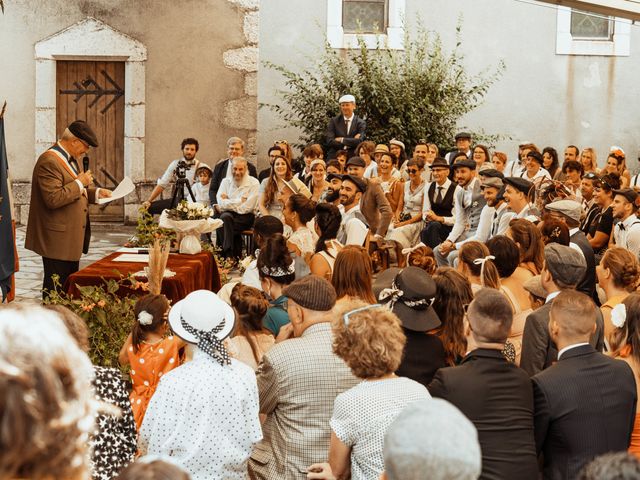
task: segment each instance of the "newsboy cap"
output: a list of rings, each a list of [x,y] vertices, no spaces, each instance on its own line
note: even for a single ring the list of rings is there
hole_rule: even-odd
[[[550,272],[554,282],[560,282],[565,285],[575,286],[582,280],[587,268],[585,257],[582,253],[571,247],[562,245],[557,243],[551,243],[546,245],[544,249],[545,259],[545,268]]]
[[[340,97],[338,103],[347,103],[351,102],[355,103],[355,98],[354,96],[350,94],[347,94]]]
[[[316,311],[329,311],[335,306],[336,300],[336,292],[333,286],[324,278],[316,275],[307,275],[307,276],[295,281],[285,288],[282,293],[289,299],[306,309]]]
[[[358,156],[354,156],[350,158],[349,158],[346,164],[347,167],[351,165],[361,167],[366,167],[366,163],[365,160]]]
[[[630,188],[623,188],[625,189],[613,190],[614,195],[620,195],[624,197],[627,201],[633,204],[636,200],[638,196],[638,194],[634,189]]]
[[[467,158],[463,158],[462,160],[455,161],[452,167],[455,171],[456,168],[468,168],[472,170],[475,170],[477,166],[476,162],[472,159]]]
[[[503,187],[503,183],[502,179],[495,177],[487,177],[482,180],[481,184],[481,188],[491,187],[495,188],[500,189]]]
[[[504,177],[503,181],[505,185],[509,185],[516,189],[516,190],[520,191],[526,195],[529,193],[533,184],[527,180],[519,177]]]
[[[582,207],[580,203],[576,201],[567,199],[563,199],[549,203],[545,207],[546,210],[560,213],[561,214],[578,222],[580,221],[582,212]]]
[[[466,132],[460,132],[455,135],[455,139],[456,141],[460,139],[471,139],[472,137],[472,135],[470,133]]]
[[[97,138],[94,132],[91,128],[85,121],[81,120],[76,120],[69,125],[68,129],[74,136],[83,141],[92,147],[98,147],[98,143]]]
[[[346,175],[342,175],[342,181],[349,181],[353,183],[359,191],[363,193],[365,192],[367,188],[367,184],[365,180],[359,177],[353,175],[345,174]]]

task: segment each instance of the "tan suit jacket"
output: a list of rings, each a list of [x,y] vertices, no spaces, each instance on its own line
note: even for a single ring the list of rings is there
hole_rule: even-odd
[[[249,461],[249,474],[251,479],[305,479],[307,468],[314,463],[327,461],[330,438],[330,421],[336,396],[359,382],[344,362],[332,352],[332,336],[330,323],[319,323],[308,328],[301,337],[279,343],[266,353],[257,371],[257,379],[260,398],[260,412],[268,415],[263,425],[263,440],[255,445]]]
[[[379,182],[366,179],[367,183],[367,189],[362,196],[360,202],[360,211],[367,221],[370,230],[372,234],[378,234],[385,238],[393,213],[391,207],[379,183]]]
[[[31,195],[25,247],[44,257],[59,260],[78,261],[82,254],[85,230],[87,221],[88,203],[95,200],[95,188],[87,189],[87,195],[83,195],[82,191],[72,175],[62,164],[61,159],[54,153],[48,150],[39,157],[33,170]]]

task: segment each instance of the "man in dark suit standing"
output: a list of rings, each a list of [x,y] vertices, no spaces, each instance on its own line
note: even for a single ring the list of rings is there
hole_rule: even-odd
[[[548,328],[549,314],[553,300],[564,290],[574,290],[585,274],[586,262],[583,255],[574,248],[555,243],[551,243],[545,246],[545,264],[540,276],[541,283],[547,294],[546,303],[527,316],[523,334],[520,367],[532,376],[553,364],[557,358],[557,348],[550,336]],[[596,329],[590,341],[592,346],[598,351],[602,351],[604,344],[604,324],[602,315],[599,308],[595,314]]]
[[[47,297],[47,291],[54,289],[52,275],[58,275],[61,286],[67,278],[79,269],[79,260],[83,252],[87,254],[91,235],[88,209],[90,203],[94,203],[100,198],[111,197],[111,191],[101,188],[95,188],[91,171],[83,168],[78,161],[93,147],[98,147],[97,137],[89,125],[81,120],[76,120],[66,128],[60,140],[39,157],[33,170],[29,215],[25,243],[25,248],[33,251],[42,256],[44,269],[43,298]]]
[[[605,453],[627,450],[634,424],[637,397],[635,380],[633,372],[627,363],[613,359],[598,352],[588,342],[596,328],[595,317],[597,307],[586,295],[573,291],[563,291],[555,299],[551,307],[549,327],[550,334],[559,350],[557,363],[533,377],[535,409],[535,433],[537,450],[544,455],[544,479],[576,479],[581,469],[594,458]]]
[[[532,384],[526,372],[506,360],[501,352],[511,329],[513,317],[512,307],[506,297],[496,290],[485,288],[476,293],[475,299],[468,307],[468,318],[472,336],[477,348],[467,354],[459,366],[439,369],[428,388],[432,396],[443,398],[458,407],[473,423],[477,430],[482,452],[482,470],[481,479],[537,479],[538,472],[534,436],[534,417]]]
[[[336,152],[340,150],[346,150],[349,158],[355,154],[355,147],[365,139],[366,124],[365,120],[355,115],[354,111],[356,107],[355,98],[353,95],[343,95],[339,100],[341,113],[329,120],[326,136],[326,142],[328,147],[327,156],[328,159],[335,158]]]
[[[227,140],[228,154],[228,158],[221,160],[215,165],[210,183],[209,194],[211,205],[217,204],[217,194],[223,179],[226,178],[233,179],[233,172],[232,159],[238,157],[243,157],[245,145],[244,141],[238,137],[231,137]],[[253,177],[257,178],[257,169],[251,162],[247,162],[249,175]]]

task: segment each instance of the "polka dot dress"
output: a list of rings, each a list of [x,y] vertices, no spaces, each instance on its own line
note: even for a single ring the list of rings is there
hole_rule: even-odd
[[[398,414],[408,405],[417,401],[432,398],[423,385],[404,377],[399,377],[377,381],[364,381],[336,397],[333,414],[330,424],[333,431],[344,444],[351,447],[351,480],[377,479],[384,469],[383,450],[385,432]]]
[[[132,384],[132,390],[130,396],[131,405],[133,410],[137,428],[141,426],[148,403],[156,388],[161,377],[179,365],[179,342],[177,337],[170,336],[154,344],[142,343],[136,353],[132,345],[128,348],[128,356],[131,367],[130,373]]]
[[[247,478],[247,461],[251,452],[252,445],[262,438],[259,416],[259,401],[255,374],[251,368],[233,358],[230,365],[223,365],[206,353],[196,348],[193,360],[164,375],[148,407],[140,433],[139,447],[142,454],[169,456],[189,472],[193,480],[206,480],[215,479],[238,480]]]

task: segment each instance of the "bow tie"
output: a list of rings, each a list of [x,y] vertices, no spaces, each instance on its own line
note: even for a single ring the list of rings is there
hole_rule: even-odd
[[[626,229],[625,225],[622,223],[619,224],[619,228],[621,231],[625,231]]]

